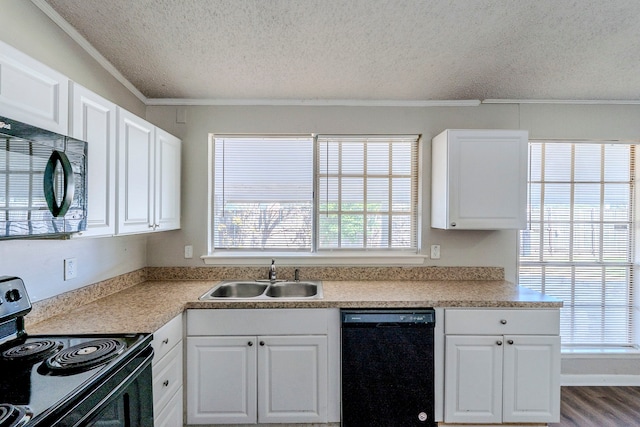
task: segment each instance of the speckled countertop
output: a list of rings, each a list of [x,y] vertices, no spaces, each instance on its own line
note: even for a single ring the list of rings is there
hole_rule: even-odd
[[[139,284],[55,315],[35,324],[27,324],[27,333],[32,334],[72,334],[97,333],[153,332],[186,309],[247,308],[285,308],[370,307],[375,308],[394,307],[490,307],[513,308],[555,308],[563,306],[561,301],[502,280],[473,280],[395,281],[391,280],[365,281],[323,281],[324,298],[320,299],[298,300],[228,300],[198,301],[199,297],[217,284],[220,280],[148,280]]]

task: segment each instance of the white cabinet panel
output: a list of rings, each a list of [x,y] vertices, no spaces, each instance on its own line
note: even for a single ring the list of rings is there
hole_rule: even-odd
[[[106,236],[115,235],[116,229],[116,105],[81,86],[72,83],[71,136],[88,142],[88,213],[86,230],[79,234],[79,237],[96,236]]]
[[[559,336],[505,336],[504,359],[504,381],[503,418],[504,422],[550,422],[560,419],[560,367],[561,361]]]
[[[560,417],[560,357],[559,309],[540,310],[536,320],[536,310],[494,309],[445,309],[445,383],[444,422],[451,423],[540,423],[558,422]],[[502,330],[510,333],[500,334]]]
[[[218,310],[187,310],[187,424],[315,423],[339,422],[339,318],[337,310],[311,309],[222,309]],[[329,333],[328,325],[330,316],[336,320]],[[272,327],[275,334],[262,333]],[[333,393],[329,396],[330,385]]]
[[[117,234],[147,232],[152,230],[154,222],[153,214],[155,142],[154,126],[142,119],[125,110],[118,108],[118,117],[118,221]]]
[[[156,152],[155,169],[155,207],[154,211],[155,219],[154,223],[160,231],[180,228],[180,224],[181,166],[181,140],[161,129],[156,128],[156,136],[155,148]]]
[[[183,397],[182,388],[180,388],[174,395],[165,408],[164,408],[154,416],[154,427],[184,427],[183,418]]]
[[[432,139],[432,197],[431,224],[433,228],[452,229],[523,229],[526,225],[526,208],[528,157],[528,132],[517,130],[447,130]]]
[[[445,334],[452,334],[475,335],[481,334],[486,335],[498,335],[513,334],[530,335],[534,334],[543,335],[559,335],[559,310],[555,309],[457,309],[445,311]]]
[[[257,421],[256,399],[257,393],[256,373],[257,365],[257,346],[255,337],[187,337],[187,397],[187,424],[202,424],[223,423],[232,424],[253,423]]]
[[[266,423],[319,423],[327,421],[327,336],[271,336],[269,337],[259,337],[258,376],[259,391],[258,396],[258,421]]]
[[[181,346],[176,345],[172,349],[162,360],[153,366],[153,386],[154,408],[164,408],[182,385],[183,359],[183,351]]]
[[[137,233],[175,229],[180,227],[180,189],[181,141],[175,137],[123,109],[118,109],[118,223],[117,234]]]
[[[496,343],[502,340],[502,336],[446,336],[445,401],[445,421],[456,423],[472,422],[487,423],[499,423],[502,419],[502,347]]]
[[[69,81],[67,77],[6,44],[0,41],[0,115],[17,120],[68,136],[69,131],[68,114]]]

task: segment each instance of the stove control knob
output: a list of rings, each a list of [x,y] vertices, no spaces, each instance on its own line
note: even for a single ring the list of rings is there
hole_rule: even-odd
[[[5,299],[9,302],[15,302],[21,299],[22,297],[18,289],[12,289],[8,291],[7,291],[5,295]]]

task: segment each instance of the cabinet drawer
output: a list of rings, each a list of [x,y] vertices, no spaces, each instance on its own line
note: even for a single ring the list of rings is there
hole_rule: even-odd
[[[182,388],[179,388],[164,408],[154,408],[155,419],[154,427],[183,427],[183,397]]]
[[[170,352],[155,365],[153,367],[153,395],[154,407],[157,411],[161,411],[178,389],[182,386],[183,378],[183,354],[182,345],[175,345]]]
[[[154,337],[152,342],[152,346],[154,350],[154,358],[153,362],[154,364],[160,361],[178,342],[182,340],[183,331],[182,324],[182,314],[180,314],[156,331],[153,335]]]
[[[484,335],[495,335],[514,334],[525,335],[529,334],[546,335],[559,335],[559,310],[555,309],[446,309],[445,314],[445,334]]]

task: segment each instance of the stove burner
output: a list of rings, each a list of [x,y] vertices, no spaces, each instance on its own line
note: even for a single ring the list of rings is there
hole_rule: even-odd
[[[122,340],[113,338],[106,338],[104,339],[98,339],[79,344],[60,351],[46,360],[47,367],[53,371],[59,373],[69,373],[87,370],[102,364],[106,363],[120,354],[126,349],[126,345]]]
[[[32,418],[33,414],[31,410],[27,407],[23,406],[17,406],[9,404],[0,404],[0,427],[19,427],[23,426]]]
[[[4,351],[0,355],[2,360],[11,361],[29,362],[30,361],[40,361],[60,350],[64,346],[61,342],[50,340],[40,340],[21,344]]]

